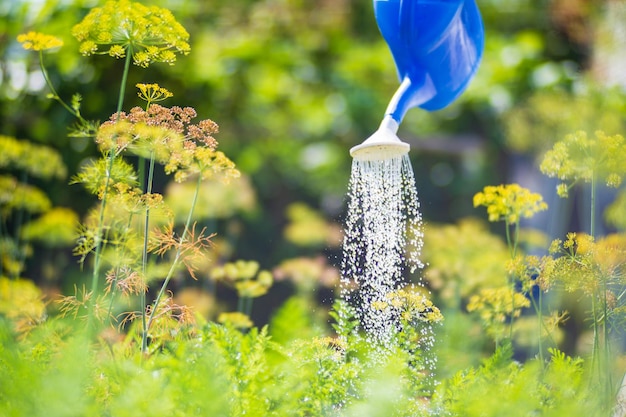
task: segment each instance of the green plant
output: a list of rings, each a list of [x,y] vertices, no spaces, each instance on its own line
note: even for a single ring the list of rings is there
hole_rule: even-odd
[[[562,182],[556,186],[558,195],[564,198],[568,196],[569,189],[579,182],[590,183],[589,212],[588,225],[589,235],[569,233],[565,242],[558,240],[552,243],[552,253],[563,251],[565,256],[556,260],[558,264],[566,263],[568,267],[563,271],[555,272],[568,289],[581,290],[591,299],[591,319],[593,331],[592,367],[598,382],[602,388],[602,396],[609,402],[613,388],[610,364],[610,352],[609,317],[614,306],[613,291],[621,292],[624,284],[621,279],[624,273],[622,263],[613,261],[615,252],[623,252],[622,245],[614,242],[605,246],[597,239],[596,232],[598,218],[597,207],[597,191],[598,181],[604,181],[608,187],[619,188],[626,171],[623,161],[626,157],[626,143],[621,135],[608,135],[601,131],[595,131],[595,137],[591,138],[583,131],[578,131],[555,143],[554,147],[545,154],[540,167],[542,172],[551,177],[558,177]]]
[[[548,208],[540,194],[533,193],[517,184],[486,186],[483,191],[476,194],[473,199],[474,206],[486,206],[490,222],[504,221],[506,240],[510,255],[510,260],[515,260],[518,253],[520,222],[522,218],[530,218],[535,214]],[[468,310],[478,310],[492,332],[496,337],[496,346],[500,332],[494,325],[499,322],[503,324],[509,316],[509,340],[513,340],[513,327],[514,319],[520,315],[522,308],[530,306],[530,302],[523,296],[516,291],[516,283],[517,277],[508,273],[509,294],[504,294],[501,289],[484,289],[481,295],[473,297],[468,306]],[[539,323],[543,323],[540,310],[535,305],[537,314],[539,318]],[[543,356],[540,338],[539,349],[539,356]],[[503,303],[510,305],[503,308]]]
[[[88,320],[114,318],[113,307],[118,291],[127,296],[139,295],[139,312],[126,313],[121,324],[126,325],[137,317],[141,318],[141,349],[146,353],[152,325],[166,316],[186,323],[185,315],[165,295],[169,283],[182,263],[193,278],[194,263],[210,243],[211,235],[206,235],[204,230],[196,231],[193,214],[203,180],[218,176],[224,180],[239,175],[231,161],[221,152],[216,150],[217,142],[213,136],[218,130],[218,125],[209,119],[193,123],[196,113],[193,108],[175,106],[169,109],[155,103],[172,96],[171,92],[155,84],[138,84],[140,98],[146,101],[145,109],[134,107],[128,114],[122,111],[131,59],[137,65],[144,68],[156,62],[174,63],[177,53],[189,53],[188,33],[174,18],[169,10],[121,0],[107,2],[104,6],[92,9],[82,21],[73,27],[72,34],[81,42],[80,51],[85,55],[97,54],[104,45],[109,56],[125,59],[119,91],[117,109],[108,121],[90,130],[102,155],[101,159],[85,166],[71,181],[82,184],[100,199],[99,207],[91,213],[81,227],[81,236],[75,252],[83,263],[91,253],[94,259],[90,289],[62,301],[62,311],[76,315],[77,308],[88,306]],[[180,235],[175,232],[171,211],[163,204],[163,195],[152,192],[155,163],[163,164],[166,174],[173,174],[176,181],[195,180],[195,189],[190,207]],[[80,99],[76,95],[68,106],[55,91],[43,63],[43,50],[59,47],[62,42],[51,36],[32,32],[21,36],[19,40],[25,48],[39,51],[41,70],[52,93],[50,97],[58,101],[73,115],[78,118],[80,126],[89,125],[80,115]],[[147,305],[146,294],[150,275],[163,279],[155,300]],[[129,155],[148,161],[149,167],[146,173],[142,161],[139,176],[127,161]],[[150,262],[149,253],[163,257],[169,253],[173,254],[168,267]],[[101,269],[105,261],[108,265],[106,293],[100,293]]]
[[[32,180],[41,180],[48,181],[66,179],[67,169],[59,153],[52,148],[7,136],[0,135],[0,147],[3,151],[0,160],[0,222],[0,274],[17,279],[23,271],[26,258],[33,253],[32,242],[39,242],[50,247],[62,247],[71,245],[75,237],[73,230],[78,220],[77,215],[69,208],[54,207],[50,196],[39,185],[31,184]]]
[[[511,360],[512,350],[510,344],[506,344],[501,347],[479,367],[461,371],[441,385],[434,400],[442,411],[441,415],[486,416],[499,416],[505,414],[511,416],[523,416],[531,414],[546,416],[577,415],[601,416],[606,415],[606,410],[599,406],[599,401],[594,395],[594,391],[588,389],[585,378],[585,371],[582,360],[569,357],[557,350],[550,349],[551,356],[548,364],[535,360],[529,361],[522,365]]]
[[[203,50],[192,66],[170,71],[196,83],[185,98],[201,97],[205,112],[210,102],[233,113],[224,125],[234,141],[225,144],[254,176],[254,186],[275,223],[251,209],[250,190],[225,184],[237,173],[231,161],[216,150],[217,125],[207,120],[195,124],[194,108],[165,107],[161,102],[174,96],[158,84],[137,84],[141,106],[124,112],[125,93],[119,94],[117,111],[103,124],[87,121],[82,115],[99,97],[74,95],[67,105],[56,74],[46,70],[42,59],[61,46],[58,38],[33,32],[20,37],[25,47],[38,51],[44,79],[54,99],[77,120],[70,134],[92,136],[102,157],[84,161],[72,181],[84,185],[100,202],[82,220],[76,255],[91,274],[91,286],[80,286],[58,304],[45,304],[42,290],[18,276],[31,241],[57,245],[73,238],[72,213],[44,202],[55,195],[38,192],[25,177],[0,178],[0,203],[4,221],[19,226],[20,232],[4,228],[0,249],[4,267],[0,286],[0,416],[116,415],[313,416],[550,416],[607,415],[613,401],[608,366],[614,353],[608,339],[624,329],[624,235],[593,237],[578,232],[554,243],[548,256],[527,256],[520,219],[544,208],[540,198],[514,185],[486,188],[477,200],[487,207],[490,221],[505,221],[504,240],[476,221],[466,219],[454,225],[428,225],[424,252],[429,286],[447,307],[445,323],[425,287],[405,287],[374,303],[377,310],[393,309],[400,319],[392,343],[383,350],[362,338],[350,307],[337,301],[330,314],[336,332],[330,330],[324,302],[338,275],[325,256],[311,257],[299,253],[311,248],[333,250],[337,244],[337,227],[309,206],[321,189],[342,188],[343,142],[360,133],[356,121],[371,120],[378,97],[361,89],[393,68],[377,57],[386,52],[382,43],[355,42],[361,22],[347,17],[348,3],[328,2],[308,11],[306,3],[229,1],[210,5],[180,3],[178,13],[197,13],[204,32],[193,45]],[[74,30],[83,53],[125,59],[121,92],[131,77],[130,61],[141,67],[169,63],[190,50],[186,33],[166,9],[115,0],[93,10]],[[511,39],[490,36],[487,72],[469,100],[497,101],[529,86],[536,70],[556,68],[542,56],[547,47],[533,28]],[[588,316],[599,342],[588,362],[545,346],[558,344],[557,331],[565,315],[554,307],[562,298],[597,303]],[[22,173],[55,167],[58,153],[1,136],[0,170]],[[207,314],[190,308],[169,290],[186,277],[198,277],[190,289],[211,297],[213,310]],[[275,251],[255,238],[235,240],[250,219],[285,235],[285,247]],[[293,289],[296,294],[280,306],[267,327],[255,327],[251,317],[267,293],[280,296]],[[525,319],[532,319],[539,359],[522,360],[520,330]],[[250,218],[227,224],[225,237],[213,235],[217,217],[239,205],[246,206]],[[439,351],[432,347],[436,334],[446,338],[455,331],[454,363],[449,354],[434,368]],[[215,286],[231,286],[239,299],[238,312],[222,304]],[[619,229],[623,223],[623,198],[606,214]],[[487,349],[485,333],[496,340],[497,350],[479,365],[473,361]],[[593,139],[612,151],[622,159],[619,137]],[[161,170],[175,178],[160,194],[154,180]],[[420,129],[439,130],[437,119],[421,113]],[[578,171],[590,158],[573,158],[570,153],[557,164],[573,164]],[[439,124],[453,125],[457,107],[444,111]],[[304,190],[293,205],[282,191]],[[534,9],[523,2],[509,6],[518,12]],[[499,82],[498,89],[483,88],[488,80]],[[540,101],[530,102],[533,111],[544,111]],[[286,220],[273,218],[286,206]],[[341,140],[322,141],[331,131]],[[275,179],[288,179],[287,184],[275,188]],[[604,159],[596,173],[613,163]],[[555,66],[565,78],[566,64]],[[69,285],[74,277],[68,273],[62,280]],[[86,335],[82,319],[91,320]],[[149,287],[157,298],[148,303]],[[558,119],[560,128],[574,122]],[[332,213],[332,195],[325,209]],[[380,82],[381,93],[390,86]]]

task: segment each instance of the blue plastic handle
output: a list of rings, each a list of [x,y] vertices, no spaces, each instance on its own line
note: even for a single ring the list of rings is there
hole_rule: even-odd
[[[484,48],[484,30],[480,13],[474,0],[373,0],[375,17],[381,33],[388,45],[394,59],[401,84],[389,104],[386,112],[399,124],[408,110],[414,107],[419,107],[429,111],[437,110],[445,107],[451,103],[465,90],[478,68]]]

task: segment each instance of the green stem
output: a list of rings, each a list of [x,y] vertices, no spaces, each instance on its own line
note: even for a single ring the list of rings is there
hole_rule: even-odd
[[[149,221],[150,211],[148,206],[145,211],[144,234],[142,261],[142,273],[143,279],[146,279],[146,272],[148,260]],[[140,297],[142,324],[142,350],[144,353],[147,349],[147,342],[148,324],[146,320],[146,296],[145,291],[142,291]],[[146,186],[146,194],[150,194],[152,190],[154,167],[155,158],[154,155],[154,151],[151,151],[149,166],[148,179]]]
[[[88,329],[93,322],[94,309],[98,291],[101,256],[103,245],[102,237],[104,230],[104,220],[108,194],[108,190],[111,182],[111,173],[113,168],[116,155],[114,150],[110,150],[107,156],[108,161],[105,176],[105,183],[99,211],[98,222],[95,244],[94,263],[91,286],[92,294],[89,310],[88,319]],[[130,66],[131,55],[130,50],[126,57],[124,69],[120,88],[116,114],[118,118],[123,106],[125,90]]]
[[[252,309],[253,302],[253,298],[248,296],[239,296],[238,300],[237,311],[246,315],[250,317]]]
[[[124,70],[122,77],[122,80],[120,88],[118,101],[116,114],[119,121],[119,115],[122,110],[123,106],[124,99],[127,81],[130,65],[132,55],[132,51],[129,50],[126,56]]]
[[[517,251],[518,244],[519,238],[519,222],[514,223],[514,232],[512,237],[510,232],[511,224],[507,221],[505,226],[506,234],[507,245],[510,253],[511,259],[515,259]]]
[[[514,223],[514,233],[512,238],[511,236],[510,229],[511,225],[508,220],[505,223],[506,237],[507,241],[507,245],[509,249],[512,261],[516,256],[519,237],[519,222]],[[509,329],[509,338],[512,345],[513,341],[513,329],[515,306],[515,280],[513,275],[509,274],[508,278],[512,296],[511,303],[512,308]]]
[[[591,198],[590,207],[590,236],[595,239],[595,223],[596,201],[596,195],[597,193],[596,188],[596,184],[595,173],[592,173],[591,184],[591,193],[590,200]]]
[[[540,326],[545,326],[543,319],[543,306],[542,308],[543,301],[543,297],[541,289],[539,289],[538,310],[537,314]],[[542,335],[541,331],[541,327],[539,329],[539,341],[538,339],[539,356],[542,366],[544,366],[543,347]],[[548,335],[550,335],[549,329],[546,329]]]
[[[506,236],[507,246],[509,249],[509,253],[510,251],[511,258],[513,258],[513,249],[511,241],[510,226],[510,224],[507,220],[505,223],[505,232]]]
[[[116,294],[117,290],[117,284],[119,280],[118,278],[120,274],[120,266],[118,265],[116,269],[114,282],[111,287],[111,295],[108,309],[107,313],[107,317],[112,317],[112,312]],[[132,224],[133,214],[131,213],[128,220],[125,230],[130,230]],[[124,245],[122,253],[120,258],[124,259],[126,251],[126,245]]]
[[[542,314],[542,292],[543,291],[539,290],[539,300],[535,301],[534,297],[532,295],[532,290],[529,297],[534,308],[538,319],[538,356],[543,368],[544,366],[543,346],[542,337],[542,328],[546,329],[548,335],[549,335],[549,331],[545,325]]]
[[[47,71],[44,64],[43,59],[43,51],[39,51],[39,59],[40,67],[46,83],[52,94],[52,98],[61,104],[67,111],[80,120],[84,120],[78,112],[68,105],[61,99],[53,85],[50,79]]]
[[[146,192],[146,185],[145,181],[146,173],[146,162],[145,158],[141,157],[139,157],[138,164],[138,178],[139,178],[141,182],[140,187],[142,192]]]
[[[194,209],[196,205],[202,180],[202,175],[199,173],[194,194],[191,205],[181,238],[180,238],[176,254],[166,277],[154,302],[147,323],[144,336],[147,341],[147,334],[155,317],[158,306],[173,275],[182,254],[183,245],[190,227]],[[148,346],[142,346],[145,350]]]
[[[30,217],[28,212],[24,209],[25,197],[25,193],[21,193],[21,201],[18,205],[16,216],[14,232],[15,250],[15,259],[19,267],[19,271],[11,271],[11,278],[16,279],[24,272],[26,260],[26,251],[22,246],[24,242],[21,237],[22,230],[22,226],[27,222]],[[22,172],[20,182],[25,185],[28,183],[29,178],[28,173],[26,171]]]
[[[608,362],[608,350],[607,352],[608,339],[606,339],[606,332],[602,332],[605,337],[603,350],[600,345],[600,332],[599,313],[595,295],[593,295],[592,304],[593,326],[593,340],[592,363],[597,365],[597,369],[599,381],[604,390],[607,385],[608,371],[605,376],[602,374],[606,371],[605,367]],[[597,188],[595,172],[592,172],[591,178],[590,203],[590,223],[589,228],[591,237],[595,242],[596,228],[596,206]],[[598,299],[602,301],[603,306],[600,306],[605,314],[603,318],[603,327],[606,328],[606,281],[602,276],[601,294],[598,294]],[[609,395],[605,390],[604,396]]]
[[[592,356],[591,367],[592,376],[593,375],[597,366],[599,382],[601,383],[601,369],[600,360],[598,355],[599,345],[599,340],[598,321],[596,304],[595,295],[592,295],[592,303],[593,337]],[[589,380],[593,383],[593,377]]]
[[[604,385],[605,397],[607,401],[607,405],[610,404],[612,392],[612,385],[611,370],[609,366],[610,349],[609,338],[608,317],[607,294],[608,291],[606,278],[603,275],[602,283],[603,299],[602,297],[603,319],[602,323],[604,350],[603,351],[604,361],[603,366],[605,374],[604,377]]]

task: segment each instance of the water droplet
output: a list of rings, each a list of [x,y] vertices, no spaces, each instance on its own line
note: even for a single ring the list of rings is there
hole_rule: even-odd
[[[403,287],[405,271],[413,272],[423,266],[420,257],[423,241],[423,224],[413,171],[408,154],[400,157],[379,161],[353,160],[348,196],[348,213],[346,221],[343,249],[341,297],[353,306],[368,341],[383,354],[392,349],[393,337],[400,328],[399,311],[392,303],[389,294]]]

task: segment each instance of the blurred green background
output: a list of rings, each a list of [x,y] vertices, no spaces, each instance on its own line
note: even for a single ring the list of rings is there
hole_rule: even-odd
[[[313,294],[323,302],[332,299],[333,267],[340,263],[341,228],[351,162],[348,150],[376,130],[386,106],[398,85],[392,58],[379,34],[369,0],[155,0],[142,3],[169,8],[190,34],[191,54],[179,58],[175,65],[155,64],[146,69],[131,68],[125,108],[141,104],[132,85],[136,83],[157,83],[175,94],[164,105],[193,106],[201,118],[210,118],[220,124],[219,146],[237,165],[244,179],[232,187],[211,187],[197,212],[203,214],[206,227],[217,232],[219,261],[242,259],[257,260],[262,268],[274,270],[276,277],[292,277],[292,283],[276,285],[260,302],[268,307],[257,309],[259,323],[265,322],[272,308],[293,291],[307,291],[306,267],[317,280],[327,276],[329,289]],[[472,196],[486,185],[515,182],[543,194],[552,210],[529,225],[556,237],[578,225],[575,195],[568,204],[554,198],[554,183],[539,175],[535,160],[558,139],[578,129],[604,129],[609,134],[625,132],[623,52],[626,41],[626,7],[623,1],[559,0],[477,0],[486,27],[486,46],[483,63],[473,83],[461,98],[446,109],[432,113],[414,109],[407,114],[398,134],[412,145],[411,156],[426,224],[451,223],[468,216],[484,216],[472,207]],[[4,0],[0,6],[0,134],[51,146],[61,152],[71,177],[82,162],[96,154],[93,142],[67,136],[72,117],[56,103],[46,98],[47,91],[38,67],[36,54],[23,51],[15,36],[31,29],[63,38],[63,49],[45,55],[47,67],[60,96],[68,101],[75,92],[84,96],[82,112],[87,119],[105,120],[114,112],[123,62],[106,56],[81,57],[69,30],[99,1],[73,0]],[[49,288],[66,293],[83,275],[70,248],[46,249],[35,245],[24,275]],[[67,180],[34,182],[47,191],[55,206],[70,207],[81,216],[96,203],[90,195]],[[158,192],[174,192],[168,178],[161,174]],[[306,276],[300,280],[294,278],[294,268]],[[305,263],[296,267],[286,261],[295,259]]]

